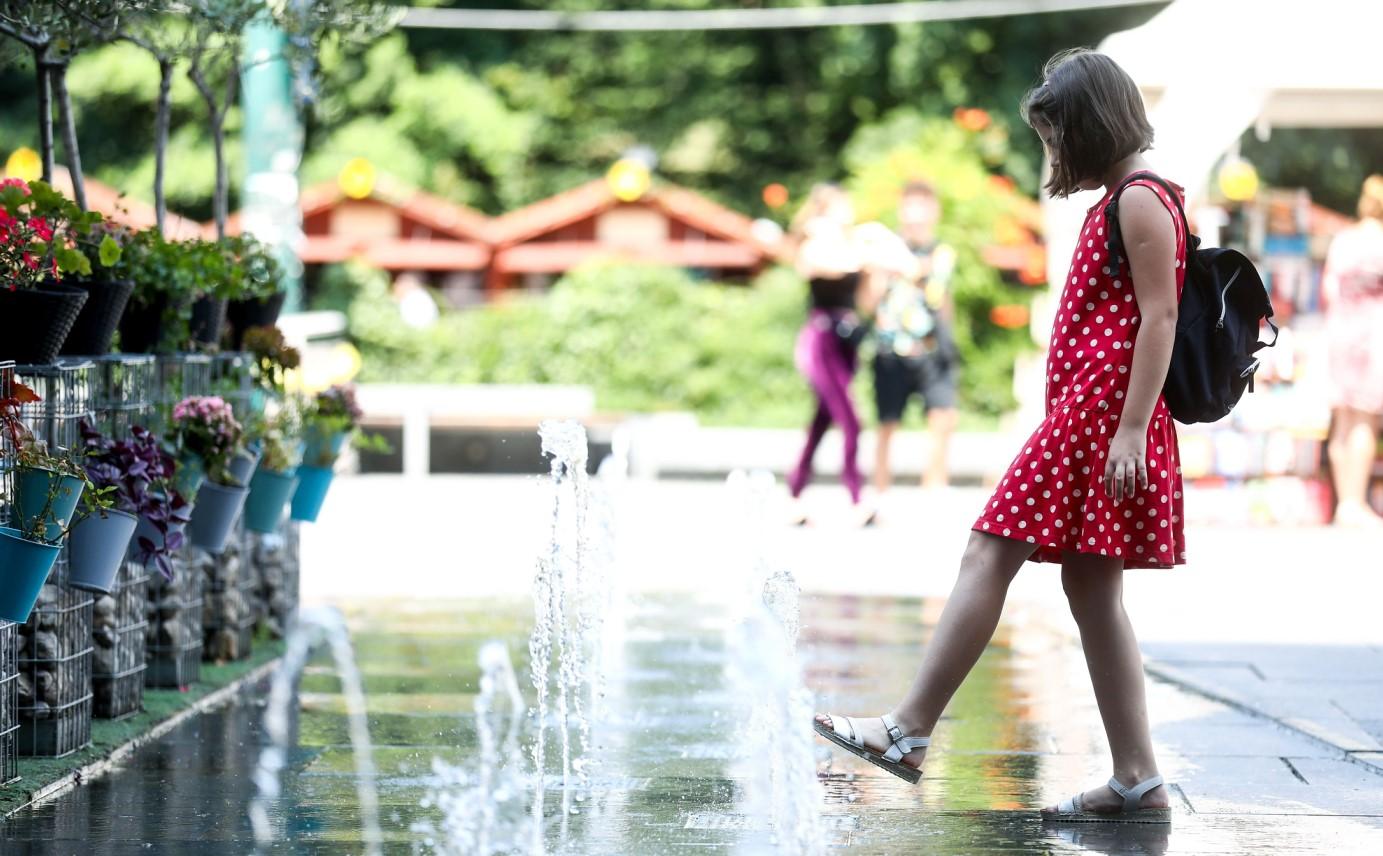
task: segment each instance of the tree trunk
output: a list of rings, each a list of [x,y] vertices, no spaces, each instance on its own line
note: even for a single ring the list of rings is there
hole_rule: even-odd
[[[159,59],[160,82],[156,113],[155,136],[155,165],[154,190],[156,228],[161,236],[165,233],[167,206],[165,192],[165,180],[166,152],[170,126],[172,77],[174,72],[174,66],[171,60]]]
[[[48,59],[49,47],[33,48],[36,76],[38,108],[38,118],[43,181],[51,183],[53,179],[54,167],[54,148],[52,118],[52,107]]]
[[[60,119],[62,123],[63,141],[74,200],[83,211],[88,210],[83,174],[71,101],[66,82],[67,62],[61,62],[50,65],[50,76],[54,95],[57,99]]]
[[[213,214],[218,240],[226,238],[226,223],[228,215],[228,172],[225,160],[224,147],[224,122],[225,114],[221,112],[213,112],[211,124],[215,161],[215,184],[213,200]]]

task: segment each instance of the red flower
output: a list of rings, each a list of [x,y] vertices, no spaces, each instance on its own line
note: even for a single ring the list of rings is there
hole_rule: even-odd
[[[28,220],[27,226],[34,231],[41,240],[48,241],[52,240],[54,231],[50,223],[45,219],[41,217],[33,217]]]
[[[22,189],[25,196],[31,195],[28,184],[24,180],[17,178],[8,178],[0,181],[0,189],[8,187],[18,187]]]
[[[37,270],[39,267],[38,259],[27,251],[23,253],[23,263],[31,270]]]

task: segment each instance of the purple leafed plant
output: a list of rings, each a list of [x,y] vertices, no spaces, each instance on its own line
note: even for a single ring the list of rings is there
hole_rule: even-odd
[[[87,477],[96,490],[104,492],[114,508],[144,518],[162,537],[162,545],[156,544],[147,536],[139,536],[137,544],[137,558],[148,565],[151,561],[168,580],[172,578],[171,554],[183,544],[182,528],[190,519],[191,506],[173,487],[174,459],[163,447],[153,433],[142,427],[134,426],[127,437],[111,439],[83,421],[80,426],[86,454],[84,460]]]

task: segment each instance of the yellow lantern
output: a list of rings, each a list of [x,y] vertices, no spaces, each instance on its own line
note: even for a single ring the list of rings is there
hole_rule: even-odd
[[[353,199],[365,199],[372,193],[376,180],[376,170],[370,161],[362,157],[356,157],[348,161],[341,170],[338,176],[338,185],[345,195]]]
[[[1253,199],[1256,195],[1259,185],[1259,177],[1252,164],[1241,158],[1234,158],[1227,161],[1220,169],[1218,175],[1218,186],[1228,201],[1241,202]]]
[[[39,179],[42,174],[42,162],[38,153],[28,147],[20,147],[10,154],[5,165],[5,172],[7,177],[22,179],[27,182]]]
[[[651,174],[648,166],[640,161],[629,158],[622,158],[612,165],[606,176],[607,185],[614,196],[622,202],[632,202],[641,198],[651,187]]]

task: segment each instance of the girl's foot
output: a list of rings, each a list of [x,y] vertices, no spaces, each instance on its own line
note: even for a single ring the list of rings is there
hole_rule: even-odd
[[[857,729],[856,737],[867,749],[882,756],[895,742],[889,735],[881,717],[874,717],[851,718]],[[918,747],[904,754],[897,762],[920,771],[927,752],[927,747]],[[829,714],[817,714],[814,721],[827,729],[835,729],[835,724]],[[899,736],[906,738],[922,738],[928,736],[919,733],[905,732]]]
[[[1099,814],[1117,814],[1124,810],[1124,799],[1107,785],[1080,794],[1079,807],[1084,811]],[[1166,786],[1159,785],[1143,795],[1139,803],[1139,809],[1168,809],[1170,805]],[[1041,809],[1043,815],[1056,815],[1059,811],[1057,804]]]
[[[1361,528],[1366,529],[1383,528],[1383,519],[1369,507],[1361,503],[1349,502],[1339,504],[1336,509],[1333,522],[1335,526],[1346,528]]]

